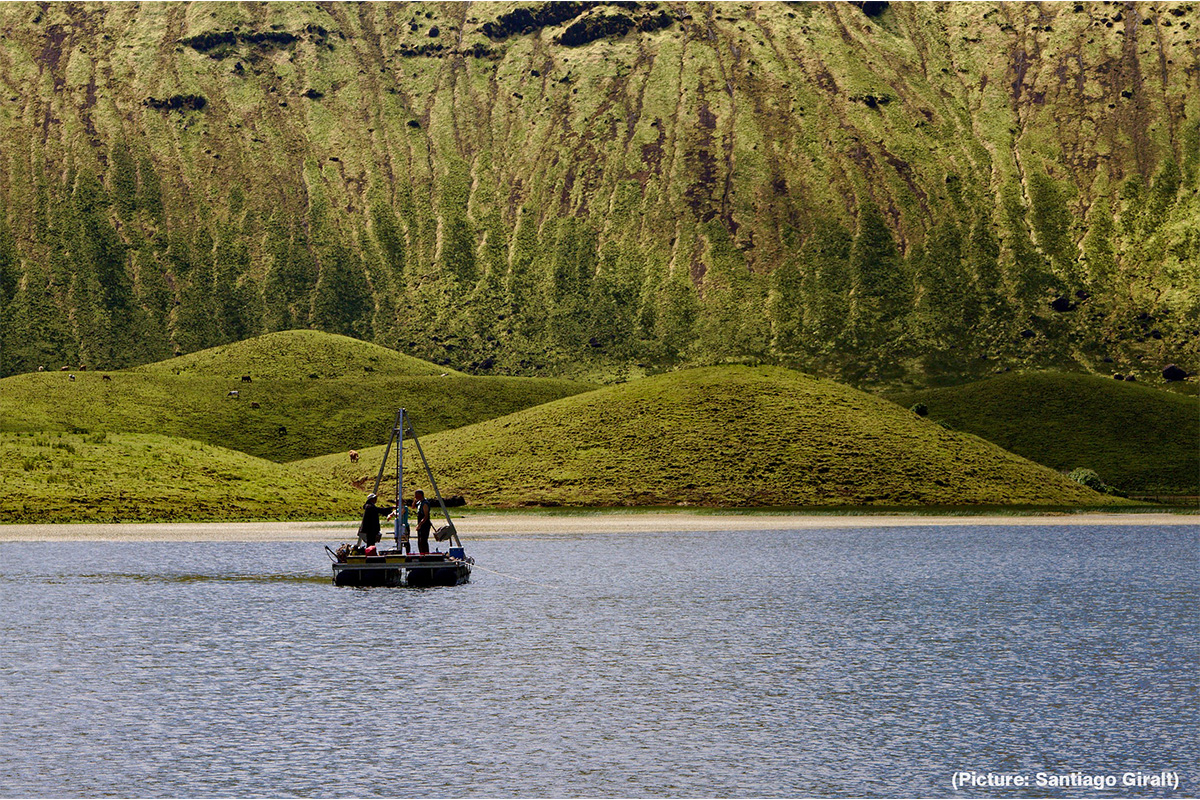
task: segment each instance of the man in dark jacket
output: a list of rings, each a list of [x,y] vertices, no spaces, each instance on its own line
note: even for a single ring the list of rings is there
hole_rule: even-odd
[[[425,499],[423,491],[417,490],[414,494],[414,510],[417,522],[418,553],[429,553],[429,534],[431,529],[430,510],[430,502]]]
[[[367,498],[363,508],[363,515],[358,534],[365,546],[373,546],[381,539],[380,526],[380,514],[389,515],[394,509],[390,507],[376,507],[377,496],[373,492]]]

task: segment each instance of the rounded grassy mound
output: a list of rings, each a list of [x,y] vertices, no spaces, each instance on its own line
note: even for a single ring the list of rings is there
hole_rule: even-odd
[[[772,367],[712,367],[644,379],[559,400],[496,419],[430,436],[423,444],[443,494],[462,494],[471,505],[510,507],[533,505],[596,506],[649,506],[681,504],[716,507],[895,506],[967,506],[992,505],[1094,506],[1118,503],[976,437],[948,430],[889,402],[839,384]],[[377,467],[382,447],[364,454],[367,470],[326,458],[304,463],[326,475],[363,485],[363,475]],[[408,448],[405,475],[407,488],[428,487],[412,448]]]
[[[149,370],[133,372],[28,373],[0,380],[0,431],[104,431],[163,434],[211,443],[281,462],[366,446],[386,437],[398,406],[432,409],[424,418],[427,432],[457,427],[590,389],[590,385],[544,378],[474,377],[460,374],[409,376],[374,373],[324,380],[255,378],[249,383],[233,378]]]
[[[1027,374],[1011,374],[960,386],[892,395],[891,399],[908,408],[917,402],[926,404],[930,419],[939,420],[958,430],[967,431],[1036,462],[1064,472],[1081,467],[1096,471],[1104,482],[1131,494],[1200,495],[1200,402],[1195,397],[1097,376],[1040,372]]]
[[[245,374],[254,378],[289,379],[359,377],[366,375],[417,376],[463,375],[456,371],[370,343],[344,336],[309,330],[288,330],[200,351],[140,367],[140,371],[165,372],[181,375],[202,375],[237,379]]]
[[[0,433],[0,520],[13,523],[70,522],[221,521],[245,519],[331,518],[353,516],[362,498],[341,484],[245,454],[191,440],[148,434],[32,432],[28,433]]]

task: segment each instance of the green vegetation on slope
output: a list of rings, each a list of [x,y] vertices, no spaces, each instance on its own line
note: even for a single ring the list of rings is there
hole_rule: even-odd
[[[0,3],[0,142],[0,376],[67,362],[114,370],[278,330],[309,327],[370,340],[465,370],[510,375],[698,363],[733,357],[774,359],[862,385],[983,374],[999,363],[1019,366],[1180,364],[1195,373],[1200,305],[1200,61],[1194,3],[895,3],[874,17],[849,3],[518,4],[502,3],[277,3]]]
[[[204,354],[184,358],[185,369],[175,375],[175,360],[134,372],[49,372],[24,374],[0,380],[0,431],[100,431],[161,434],[189,438],[281,462],[368,446],[386,438],[398,407],[421,408],[423,429],[430,432],[466,425],[590,389],[586,384],[539,378],[474,377],[451,372],[411,377],[352,369],[353,364],[390,363],[377,346],[317,333],[290,332],[271,336],[266,344],[247,342],[210,358]],[[276,348],[282,353],[279,362],[289,368],[323,369],[350,368],[344,377],[257,378],[259,365],[273,361],[267,353]],[[305,362],[299,357],[307,348],[320,355],[336,349],[338,359]],[[408,370],[409,361],[391,360]],[[249,384],[239,378],[250,373]],[[210,369],[223,377],[205,374]]]
[[[605,506],[649,506],[681,503],[717,507],[779,506],[829,506],[1106,505],[1116,502],[971,435],[950,431],[881,399],[844,386],[780,368],[718,367],[678,372],[593,391],[423,439],[423,445],[443,494],[462,494],[471,505],[506,507],[530,505]],[[317,474],[366,488],[373,478],[383,447],[364,452],[362,465],[351,465],[334,456],[298,463]],[[405,484],[412,489],[428,485],[411,447],[405,464]]]
[[[37,433],[0,433],[0,523],[78,522],[209,521],[268,518],[284,519],[345,517],[351,515],[362,498],[341,485],[295,469],[208,444],[152,434],[97,433],[83,434],[41,432]]]
[[[890,395],[890,399],[907,408],[919,402],[927,405],[929,418],[974,434],[1033,461],[1063,472],[1083,467],[1095,471],[1104,482],[1126,493],[1149,495],[1200,495],[1200,402],[1196,398],[1096,376],[1045,373],[1011,374],[961,386]]]

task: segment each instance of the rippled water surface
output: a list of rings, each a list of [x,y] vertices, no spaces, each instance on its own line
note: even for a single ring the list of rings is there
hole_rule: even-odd
[[[951,796],[953,771],[1121,773],[1126,770],[1178,770],[1186,795],[1200,794],[1196,665],[1200,660],[1196,528],[1195,527],[924,527],[731,534],[613,535],[466,542],[481,568],[467,586],[431,589],[336,589],[320,543],[0,544],[0,791],[5,796],[375,796]]]

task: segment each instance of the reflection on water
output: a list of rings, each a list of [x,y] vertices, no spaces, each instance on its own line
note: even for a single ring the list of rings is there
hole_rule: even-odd
[[[210,582],[226,583],[235,582],[271,583],[315,583],[324,585],[330,582],[330,577],[323,575],[287,574],[273,574],[269,573],[255,574],[128,574],[113,573],[109,574],[85,574],[71,580],[113,583],[124,581],[159,583],[187,583]],[[44,579],[49,583],[66,582],[65,578],[48,576]]]
[[[1197,793],[1196,661],[1200,660],[1196,532],[1189,528],[921,528],[652,536],[593,536],[466,543],[480,566],[467,586],[427,589],[334,589],[323,548],[313,544],[0,544],[0,796],[418,795],[457,796],[952,796],[952,772],[1181,771],[1181,796]],[[1108,794],[1171,795],[1156,789],[1116,789]],[[1041,789],[1028,794],[1079,796],[1079,791]]]

